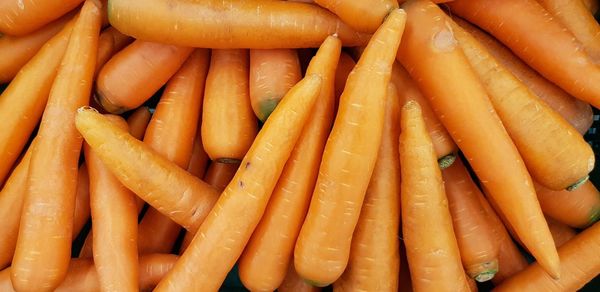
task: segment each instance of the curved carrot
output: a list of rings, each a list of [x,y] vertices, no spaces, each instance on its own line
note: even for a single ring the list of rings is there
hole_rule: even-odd
[[[315,0],[315,3],[331,11],[352,28],[360,32],[371,33],[375,32],[384,21],[387,15],[394,9],[398,8],[398,2],[395,0],[371,0],[365,1],[343,0]]]
[[[294,246],[307,211],[317,176],[323,150],[332,125],[334,113],[334,79],[335,71],[341,49],[341,42],[336,38],[331,37],[326,39],[307,69],[307,74],[317,74],[323,77],[323,82],[319,96],[312,110],[311,116],[304,126],[293,150],[273,191],[266,210],[239,260],[239,272],[240,278],[245,287],[251,290],[262,291],[273,291],[281,284],[287,272],[292,258]]]
[[[260,121],[264,123],[281,99],[302,77],[299,59],[297,51],[293,49],[281,49],[257,50],[250,50],[250,76],[249,80],[250,92],[250,98],[253,110]]]
[[[168,0],[148,0],[143,3],[120,0],[110,0],[109,5],[109,15],[111,24],[124,33],[139,39],[184,46],[199,47],[207,47],[219,49],[247,48],[252,49],[297,48],[317,47],[328,35],[337,34],[347,47],[366,43],[369,36],[355,32],[332,13],[315,5],[288,1],[239,0],[208,0],[200,2],[186,1],[172,6]],[[191,14],[195,17],[183,17]]]
[[[121,113],[138,107],[148,99],[174,75],[192,52],[194,48],[180,47],[137,40],[132,43],[117,53],[105,64],[97,75],[96,86],[96,99],[103,108],[112,113]]]
[[[278,292],[317,292],[321,291],[321,287],[316,287],[309,284],[300,277],[295,271],[293,262],[291,262],[289,266],[288,271],[282,283],[277,289]]]
[[[209,158],[204,149],[202,143],[200,132],[196,132],[195,138],[191,156],[187,169],[188,172],[199,178],[203,178],[207,170],[207,166],[209,161]],[[202,127],[198,124],[197,130]]]
[[[152,115],[148,107],[142,106],[135,110],[127,119],[128,127],[130,132],[132,136],[139,140],[143,139]]]
[[[503,124],[519,151],[524,162],[532,177],[544,185],[554,190],[573,189],[586,180],[594,165],[595,160],[594,153],[591,147],[575,129],[557,113],[539,99],[524,85],[489,54],[481,44],[459,26],[453,23],[454,33],[462,50],[487,91],[490,99]]]
[[[89,102],[97,50],[97,42],[100,29],[100,9],[98,1],[86,1],[75,24],[65,53],[51,90],[33,150],[28,177],[28,191],[23,206],[21,221],[11,276],[13,285],[19,290],[52,290],[58,286],[65,277],[70,259],[74,208],[77,180],[77,169],[82,140],[75,128],[75,110]]]
[[[59,18],[79,5],[84,0],[64,0],[60,1],[56,0],[8,0],[0,2],[0,32],[9,35],[21,36],[31,33],[43,27],[47,24]]]
[[[353,234],[350,255],[347,268],[342,275],[334,284],[334,291],[398,291],[400,260],[399,250],[400,210],[400,165],[399,158],[400,112],[400,100],[395,86],[391,82],[388,88],[383,135],[374,170],[365,197],[358,222]]]
[[[335,82],[335,89],[336,105],[337,101],[343,92],[346,82],[351,71],[355,67],[356,63],[352,57],[348,54],[346,52],[342,52],[339,59],[338,64],[336,71]]]
[[[117,30],[113,27],[110,27],[104,30],[103,30],[99,37],[98,46],[97,62],[96,63],[95,76],[97,76],[100,70],[109,60],[115,53],[119,51],[132,42],[132,38],[123,34]]]
[[[257,122],[252,110],[249,94],[248,54],[247,50],[220,50],[216,49],[212,51],[210,68],[206,80],[206,89],[203,106],[201,131],[203,147],[208,155],[213,161],[228,162],[240,162],[252,143],[257,132]]]
[[[565,190],[559,191],[552,191],[536,183],[535,186],[539,202],[545,214],[549,217],[575,228],[584,228],[594,223],[600,219],[600,193],[592,183],[588,181],[575,190],[570,192]]]
[[[522,82],[536,95],[567,120],[577,129],[579,133],[585,134],[593,122],[593,114],[590,105],[582,101],[576,99],[557,86],[541,76],[534,70],[527,65],[512,52],[497,40],[485,32],[465,21],[458,18],[454,18],[455,22],[468,32],[487,49],[490,54],[516,77]]]
[[[351,246],[351,238],[360,214],[361,207],[377,157],[383,129],[385,102],[393,62],[403,32],[406,15],[403,10],[395,9],[388,17],[371,39],[360,59],[350,75],[340,101],[338,112],[324,151],[315,188],[309,209],[296,243],[294,254],[295,267],[299,275],[316,286],[326,286],[341,276],[347,264]]]
[[[555,244],[558,248],[563,245],[577,235],[577,232],[572,228],[564,224],[554,220],[546,216],[547,223],[548,221],[549,228],[552,234]]]
[[[401,173],[402,232],[414,291],[469,291],[469,285],[461,261],[458,244],[453,229],[451,215],[447,205],[442,176],[439,168],[431,139],[428,134],[419,104],[415,101],[408,101],[401,109],[401,130],[399,146]],[[404,5],[412,17],[413,6]]]
[[[407,36],[400,47],[398,57],[430,102],[434,110],[459,147],[466,156],[483,185],[488,189],[523,241],[536,258],[554,277],[558,277],[558,266],[559,260],[549,231],[538,203],[531,178],[514,144],[508,135],[489,100],[486,92],[457,43],[452,31],[451,20],[438,6],[426,1],[411,1],[403,5],[413,13],[407,22]],[[439,70],[440,66],[448,69]]]
[[[74,240],[79,234],[85,225],[88,221],[90,217],[90,194],[89,190],[90,182],[88,171],[88,168],[84,162],[79,168],[77,179],[77,183],[75,201],[74,209],[73,222],[72,239]]]
[[[596,107],[600,107],[600,69],[584,51],[571,33],[558,20],[553,18],[542,6],[533,0],[507,0],[501,1],[489,0],[473,1],[457,0],[446,4],[451,8],[452,12],[466,19],[489,32],[506,45],[518,56],[545,77],[579,99],[587,102]],[[529,33],[536,30],[537,34]],[[556,62],[557,58],[561,62]]]

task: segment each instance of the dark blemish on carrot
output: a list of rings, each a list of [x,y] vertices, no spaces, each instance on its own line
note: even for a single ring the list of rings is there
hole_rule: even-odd
[[[243,181],[240,181],[239,184],[240,188],[244,188],[244,184]]]
[[[249,168],[251,163],[249,162],[247,162],[245,166],[245,169],[248,169]]]

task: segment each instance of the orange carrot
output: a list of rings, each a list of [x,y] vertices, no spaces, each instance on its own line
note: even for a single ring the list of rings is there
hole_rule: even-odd
[[[213,161],[228,162],[240,162],[257,134],[257,123],[250,103],[248,79],[248,50],[212,50],[210,69],[206,81],[206,90],[203,107],[201,131],[203,147],[208,155]]]
[[[234,176],[237,171],[240,165],[236,163],[226,163],[212,162],[208,168],[207,172],[204,176],[204,181],[216,188],[217,190],[222,191],[224,190]]]
[[[112,113],[121,113],[138,107],[148,99],[173,76],[192,52],[192,48],[174,46],[136,40],[112,57],[102,68],[98,74],[96,82],[96,99],[103,108]]]
[[[579,234],[559,248],[559,255],[561,259],[561,277],[557,280],[552,278],[547,274],[543,270],[538,263],[534,263],[521,272],[504,281],[501,285],[496,287],[495,291],[575,291],[581,288],[600,273],[600,261],[596,260],[600,251],[600,224],[595,224]]]
[[[253,110],[260,121],[264,123],[281,99],[290,89],[294,85],[302,78],[301,69],[297,51],[293,49],[282,49],[260,50],[250,50],[250,76],[249,80],[250,92],[250,98]]]
[[[352,242],[348,266],[342,275],[334,284],[334,291],[398,291],[400,260],[399,250],[400,210],[400,175],[399,150],[398,146],[400,131],[399,121],[400,100],[395,86],[391,82],[388,89],[384,127],[382,139],[375,167],[365,197],[358,222],[352,238]]]
[[[244,286],[251,290],[262,291],[273,291],[281,284],[284,279],[291,261],[296,240],[306,214],[317,176],[323,150],[333,122],[334,91],[334,81],[335,71],[341,50],[341,42],[336,38],[331,37],[325,40],[318,52],[307,69],[307,75],[317,74],[323,77],[323,83],[319,96],[312,110],[311,116],[304,126],[293,150],[273,191],[266,210],[239,260],[239,275]]]
[[[452,225],[452,220],[444,190],[444,185],[431,139],[428,134],[419,104],[415,101],[408,101],[401,109],[401,129],[399,149],[402,181],[401,185],[402,223],[402,232],[414,290],[419,291],[469,291],[469,286],[461,261],[458,245]],[[405,5],[408,14],[414,11],[414,7]]]
[[[486,92],[457,43],[452,31],[451,24],[452,20],[437,6],[427,1],[411,1],[402,5],[412,13],[407,22],[407,36],[400,47],[398,57],[428,99],[436,113],[454,140],[465,155],[482,183],[488,189],[523,241],[536,258],[554,277],[559,277],[558,273],[559,259],[549,231],[538,203],[531,178],[514,144],[508,135],[489,100]],[[440,66],[447,68],[439,71]]]
[[[23,206],[19,232],[15,253],[11,278],[16,290],[39,290],[43,291],[54,290],[62,281],[66,275],[71,249],[73,218],[77,181],[78,161],[82,144],[82,140],[75,128],[74,122],[76,109],[88,103],[91,89],[97,50],[97,44],[100,28],[100,9],[98,1],[86,1],[75,24],[65,53],[51,90],[33,150],[28,177],[28,189]]]
[[[398,2],[395,0],[373,0],[365,1],[343,0],[315,0],[315,3],[329,10],[335,14],[352,28],[360,32],[371,33],[375,32],[383,22],[385,18],[393,9],[398,8]]]
[[[350,74],[342,95],[334,125],[325,147],[316,184],[310,206],[297,241],[294,252],[295,267],[299,275],[316,286],[326,286],[341,276],[347,264],[350,252],[352,234],[359,217],[362,204],[375,164],[382,135],[386,96],[393,62],[403,32],[406,15],[403,10],[395,9],[387,18],[371,39],[358,63]]]
[[[549,228],[552,234],[555,244],[558,248],[563,245],[577,235],[577,232],[572,228],[564,224],[554,220],[546,216],[547,223],[548,221]]]
[[[132,38],[121,33],[113,27],[106,28],[108,29],[103,30],[99,37],[98,46],[97,62],[96,63],[95,76],[97,76],[100,70],[108,61],[114,54],[132,42]]]
[[[569,31],[558,20],[553,18],[542,6],[533,0],[506,0],[502,1],[488,0],[472,1],[459,0],[448,3],[453,13],[457,14],[489,32],[506,45],[522,59],[545,77],[579,99],[587,102],[596,107],[600,107],[600,69],[585,52]]]
[[[539,201],[543,211],[548,217],[575,228],[584,228],[594,223],[600,219],[600,194],[594,185],[588,181],[574,191],[552,191],[536,183],[535,186]]]
[[[593,14],[596,14],[598,10],[599,6],[599,4],[598,0],[582,0],[582,1],[587,9]]]
[[[260,49],[317,47],[328,35],[337,34],[346,46],[365,44],[369,36],[355,32],[329,11],[312,4],[284,1],[238,0],[226,0],[184,1],[174,5],[168,0],[148,0],[143,2],[136,2],[120,0],[111,0],[108,7],[111,24],[124,33],[143,40],[183,46],[225,49],[241,48]],[[184,17],[191,14],[195,17]]]
[[[142,106],[137,109],[128,117],[127,122],[129,126],[129,131],[133,137],[139,140],[143,139],[152,115],[148,107]]]
[[[282,283],[277,289],[277,291],[282,292],[317,292],[321,291],[321,288],[313,286],[309,284],[300,277],[295,271],[293,262],[291,262],[287,273]]]
[[[189,163],[187,169],[188,172],[199,178],[204,178],[205,174],[209,160],[208,156],[204,150],[201,139],[201,135],[198,133],[196,133],[193,147],[192,152]],[[198,124],[197,130],[202,127]]]
[[[85,225],[88,221],[90,217],[90,198],[89,187],[90,183],[89,178],[88,169],[85,163],[79,167],[77,178],[77,183],[74,209],[73,222],[72,239],[74,240],[79,234]]]
[[[335,82],[335,93],[336,101],[340,97],[343,92],[347,80],[350,73],[356,64],[350,55],[344,52],[342,52],[339,59],[338,64],[336,71]]]
[[[68,0],[58,1],[54,0],[50,1],[30,0],[8,0],[0,2],[0,32],[9,35],[22,36],[33,32],[43,27],[47,24],[59,18],[79,5],[84,0]]]

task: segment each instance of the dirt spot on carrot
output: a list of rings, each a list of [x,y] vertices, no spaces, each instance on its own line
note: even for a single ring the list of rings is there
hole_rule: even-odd
[[[451,28],[447,25],[445,27],[434,35],[432,39],[432,44],[433,48],[441,52],[447,52],[451,51],[455,49],[457,45],[457,41],[455,38]]]

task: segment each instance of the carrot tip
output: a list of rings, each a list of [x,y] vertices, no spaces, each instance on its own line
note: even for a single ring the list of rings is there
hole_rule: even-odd
[[[600,219],[600,208],[594,208],[590,217],[590,219],[588,225],[589,226],[590,226],[594,223]]]
[[[566,190],[569,191],[573,191],[575,190],[589,180],[589,176],[585,176],[585,177],[581,179],[572,185],[567,187]]]
[[[115,114],[121,114],[129,110],[128,108],[125,108],[117,106],[112,103],[106,98],[104,96],[100,91],[98,91],[92,96],[94,96],[94,100],[106,110],[107,112]]]
[[[438,159],[438,164],[440,168],[442,170],[447,168],[452,165],[455,161],[456,160],[456,156],[454,153],[450,153],[450,154],[444,156]]]
[[[99,113],[98,110],[90,106],[86,105],[87,106],[83,106],[77,109],[78,114],[79,113],[87,111],[92,111],[96,113]]]
[[[229,164],[240,163],[241,161],[240,159],[232,158],[220,158],[216,159],[217,162]]]
[[[490,280],[494,278],[494,277],[497,272],[497,270],[491,270],[479,274],[473,279],[477,281],[478,282],[485,282]]]
[[[321,283],[314,281],[306,279],[303,279],[303,281],[312,286],[317,287],[325,287],[329,285],[327,284]]]
[[[262,123],[266,122],[266,121],[272,112],[273,112],[280,101],[282,97],[277,97],[279,98],[273,98],[265,100],[260,102],[258,111],[257,116]]]

